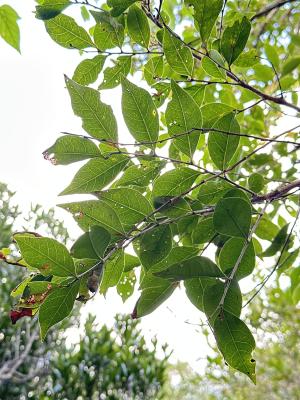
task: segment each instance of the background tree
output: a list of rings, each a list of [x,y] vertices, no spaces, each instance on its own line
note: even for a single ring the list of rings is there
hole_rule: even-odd
[[[299,124],[274,134],[274,128],[283,116],[297,117],[299,111],[297,91],[299,75],[298,38],[299,14],[294,2],[238,1],[161,1],[109,0],[105,3],[84,1],[83,19],[88,21],[85,29],[70,15],[82,2],[43,0],[36,8],[36,17],[44,21],[47,32],[54,41],[71,51],[78,50],[86,57],[77,67],[72,78],[65,78],[74,113],[82,119],[83,135],[68,133],[61,137],[43,155],[54,164],[68,164],[79,161],[88,160],[78,171],[71,183],[60,195],[91,194],[95,199],[59,205],[72,214],[84,232],[69,251],[61,243],[29,233],[14,236],[26,264],[44,279],[38,284],[28,283],[30,290],[24,294],[19,310],[29,303],[32,295],[41,295],[36,305],[43,339],[50,327],[69,315],[76,298],[87,300],[99,289],[102,294],[115,285],[124,300],[133,293],[137,267],[140,275],[140,296],[132,313],[132,318],[139,318],[152,312],[183,283],[189,300],[205,315],[218,347],[227,363],[255,381],[254,336],[241,318],[241,312],[259,293],[277,272],[295,268],[300,242],[295,234],[299,213]],[[126,141],[118,138],[118,124],[111,106],[102,102],[100,95],[103,91],[116,88],[122,90],[122,115],[131,137]],[[242,293],[239,281],[247,277],[254,286],[250,294]],[[142,72],[143,84],[132,83],[135,72]],[[253,272],[260,259],[264,267],[259,277]],[[132,244],[135,257],[127,249]]]

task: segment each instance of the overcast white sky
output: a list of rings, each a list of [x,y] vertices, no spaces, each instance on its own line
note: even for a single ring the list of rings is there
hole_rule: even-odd
[[[0,0],[0,5],[7,3],[14,7],[22,18],[20,22],[22,56],[0,39],[0,137],[1,141],[0,168],[0,181],[8,183],[11,189],[16,191],[15,201],[25,210],[29,208],[31,203],[39,203],[46,209],[66,200],[56,197],[70,182],[80,163],[69,166],[54,166],[43,159],[42,152],[56,141],[60,131],[68,131],[82,134],[81,121],[72,112],[68,94],[65,88],[63,74],[71,77],[75,68],[82,59],[78,52],[62,48],[51,40],[45,30],[43,22],[34,19],[34,1]],[[167,342],[174,351],[174,359],[187,361],[198,370],[203,363],[198,359],[204,358],[208,349],[200,328],[184,322],[199,323],[203,315],[192,306],[181,289],[176,291],[168,301],[152,314],[142,319],[142,327],[146,337],[157,335],[161,343]],[[94,301],[86,305],[83,310],[95,313],[99,322],[112,323],[115,312],[130,313],[139,294],[124,304],[113,290],[109,290],[106,300],[98,295]],[[112,104],[117,116],[121,138],[126,140],[126,130],[122,121],[120,111],[120,97],[117,91],[108,91],[101,99]],[[57,215],[63,218],[72,237],[76,238],[80,232],[72,218],[68,213],[57,208]],[[277,129],[280,131],[296,124],[294,119],[285,118]]]
[[[15,201],[25,210],[29,208],[31,203],[40,203],[46,208],[52,207],[63,200],[56,196],[68,185],[79,165],[67,166],[54,166],[43,159],[42,152],[56,141],[60,131],[82,132],[80,119],[74,116],[70,104],[69,97],[64,84],[63,74],[72,75],[75,68],[82,59],[77,51],[67,50],[54,43],[46,33],[43,22],[34,19],[34,1],[6,0],[0,4],[8,3],[15,8],[21,17],[20,23],[22,56],[0,39],[0,132],[1,144],[0,167],[0,181],[8,183],[11,189],[16,191]],[[198,324],[202,315],[187,301],[183,288],[174,294],[172,298],[151,315],[142,319],[142,328],[147,337],[157,335],[161,343],[167,342],[174,351],[175,358],[188,361],[198,369],[201,362],[197,359],[205,357],[207,349],[204,338],[200,332],[196,332],[197,327],[185,323],[186,319]],[[99,321],[111,323],[116,312],[131,313],[137,296],[124,304],[112,289],[108,294],[106,300],[98,295],[94,302],[86,305],[84,311],[90,311],[96,314]],[[57,208],[57,214],[64,219],[66,226],[74,238],[79,235],[79,230],[69,214]],[[110,91],[102,100],[112,103],[115,109],[119,109],[120,98],[117,93]],[[118,120],[120,129],[123,133],[123,124]]]

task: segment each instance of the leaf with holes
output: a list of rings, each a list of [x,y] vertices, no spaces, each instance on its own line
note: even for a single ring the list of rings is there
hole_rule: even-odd
[[[119,85],[123,76],[127,76],[129,74],[131,66],[131,61],[132,57],[130,56],[120,56],[122,57],[118,57],[116,61],[114,61],[115,65],[113,67],[109,67],[104,70],[104,76],[103,81],[100,85],[98,89],[100,90],[105,89],[110,89],[114,88]]]

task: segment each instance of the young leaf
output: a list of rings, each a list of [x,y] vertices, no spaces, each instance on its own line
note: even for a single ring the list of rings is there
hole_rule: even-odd
[[[228,274],[235,265],[241,253],[241,251],[245,244],[245,240],[240,238],[230,238],[224,245],[221,250],[219,257],[219,263],[220,267],[224,273]],[[241,279],[251,274],[255,266],[255,254],[254,247],[252,242],[250,242],[240,262],[237,270],[235,276],[236,279]]]
[[[127,16],[127,26],[129,34],[131,40],[139,44],[143,47],[148,48],[150,39],[150,29],[148,19],[143,11],[139,7],[134,4],[129,8]]]
[[[99,92],[91,88],[86,87],[79,84],[66,77],[66,85],[70,95],[74,113],[82,119],[83,125],[82,123],[83,128],[92,136],[99,139],[108,139],[112,141],[117,141],[117,123],[111,107],[105,103],[101,102]]]
[[[36,7],[36,18],[39,19],[44,20],[48,20],[53,18],[60,14],[60,13],[70,5],[73,4],[68,0],[44,0],[42,4],[37,6]]]
[[[103,81],[100,85],[98,89],[100,90],[105,89],[110,89],[114,88],[119,85],[123,76],[127,76],[129,74],[131,66],[131,61],[132,57],[130,56],[122,56],[116,59],[114,67],[109,67],[104,70],[104,76]]]
[[[204,0],[200,1],[196,0],[186,0],[186,2],[194,7],[194,18],[197,22],[199,26],[199,31],[203,42],[205,42],[210,38],[211,32],[220,13],[222,9],[223,5],[223,0]]]
[[[224,275],[220,269],[209,259],[205,257],[197,256],[181,262],[170,266],[162,271],[154,273],[154,275],[168,280],[177,281],[202,277],[224,277]]]
[[[123,249],[116,252],[116,253],[112,259],[110,259],[105,263],[101,282],[100,287],[100,292],[101,294],[105,294],[109,288],[117,285],[121,277],[124,270],[125,264],[125,257]]]
[[[135,285],[136,281],[136,277],[135,272],[131,270],[132,271],[127,272],[123,272],[119,281],[117,285],[117,291],[118,293],[121,297],[123,302],[125,302],[134,292]]]
[[[94,30],[94,40],[97,48],[103,51],[109,49],[116,47],[121,48],[123,44],[124,40],[124,26],[114,18],[106,11],[98,12],[93,11],[92,14],[97,22],[96,26]]]
[[[240,139],[239,135],[232,135],[225,133],[215,131],[209,133],[208,143],[208,147],[209,153],[213,161],[218,168],[222,171],[226,169],[235,153],[238,147]],[[212,127],[215,129],[219,129],[222,131],[237,133],[237,134],[241,131],[238,122],[236,121],[234,113],[231,113],[226,115],[219,119],[217,123]]]
[[[65,246],[53,239],[40,237],[30,236],[23,234],[16,234],[14,237],[20,249],[23,258],[31,267],[36,268],[44,275],[54,275],[62,277],[71,276],[75,274],[75,268],[73,260]]]
[[[59,287],[54,289],[46,298],[39,310],[39,323],[40,327],[41,339],[44,340],[49,329],[54,325],[61,321],[65,318],[68,317],[72,310],[79,290],[80,281],[79,280],[74,283],[66,287]]]
[[[99,148],[90,140],[79,136],[66,135],[57,139],[53,145],[43,152],[44,158],[51,161],[54,165],[67,165],[74,162],[86,160],[86,159],[100,157],[101,155]]]
[[[145,187],[155,179],[164,165],[160,162],[153,161],[149,163],[145,163],[142,165],[134,165],[127,168],[121,178],[113,185],[118,187],[123,186],[129,186]]]
[[[150,282],[143,289],[139,299],[136,304],[132,314],[132,318],[139,318],[151,313],[157,308],[165,301],[169,298],[174,291],[176,289],[177,285],[166,280],[154,277],[148,281]]]
[[[89,193],[99,191],[109,184],[117,175],[121,172],[128,162],[128,158],[124,155],[113,155],[107,159],[101,158],[96,158],[89,161],[82,167],[79,170],[76,174],[71,183],[67,188],[60,193],[60,195],[66,195],[78,193]]]
[[[226,28],[221,39],[221,44],[220,48],[221,52],[224,56],[229,65],[229,66],[235,61],[245,48],[250,32],[251,28],[251,24],[249,20],[244,16],[242,20],[238,22],[238,20],[234,22],[233,26]]]
[[[208,57],[206,56],[204,56],[202,60],[202,61],[201,65],[205,72],[210,76],[221,80],[226,78],[226,76],[223,70],[218,67],[217,64]]]
[[[68,48],[84,49],[90,47],[96,47],[89,35],[85,30],[85,29],[78,25],[73,18],[63,14],[60,14],[53,18],[45,21],[45,26],[48,33],[53,40],[57,43],[63,47]]]
[[[172,248],[172,232],[169,225],[161,225],[154,229],[142,235],[142,236],[139,242],[139,257],[143,266],[146,270],[151,268],[151,267],[165,258],[170,252]]]
[[[181,167],[170,171],[168,171],[162,175],[161,175],[154,181],[152,195],[154,198],[160,196],[175,196],[179,195],[189,189],[193,184],[196,179],[199,175],[198,171],[191,169],[187,167]]]
[[[229,236],[237,237],[246,238],[249,232],[251,221],[251,207],[248,201],[235,197],[230,198],[221,199],[217,204],[214,212],[213,219],[214,224],[216,231],[224,235]]]
[[[82,61],[77,67],[75,71],[72,79],[78,83],[82,85],[88,85],[96,81],[104,65],[106,58],[106,56],[101,55],[97,55],[97,56],[91,59],[87,59]]]
[[[156,56],[151,58],[150,58],[144,67],[144,75],[145,79],[149,85],[153,85],[157,80],[157,77],[161,77],[163,74],[163,67],[164,69],[163,58],[160,56]]]
[[[190,77],[192,76],[194,65],[194,59],[191,50],[186,46],[184,44],[180,39],[171,34],[167,28],[164,29],[163,44],[163,48],[166,59],[171,68],[178,74]]]
[[[19,20],[19,16],[13,8],[8,5],[4,4],[5,5],[0,6],[0,35],[7,43],[13,47],[20,53],[20,34],[19,27],[17,21]]]
[[[255,341],[250,331],[243,321],[228,311],[222,310],[216,320],[213,328],[218,347],[223,355],[226,362],[232,367],[245,374],[255,383],[256,379],[255,372],[255,361],[252,357],[252,353],[255,347]]]
[[[159,129],[158,113],[152,99],[151,95],[145,90],[133,84],[125,78],[122,82],[122,111],[125,122],[130,132],[138,142],[147,141],[156,141],[158,137]]]
[[[171,82],[172,93],[172,99],[168,104],[165,116],[170,136],[181,134],[183,135],[174,140],[176,147],[182,152],[192,158],[194,152],[195,152],[199,138],[199,132],[195,131],[193,133],[193,129],[202,127],[202,117],[200,109],[197,104],[189,94],[173,81]]]

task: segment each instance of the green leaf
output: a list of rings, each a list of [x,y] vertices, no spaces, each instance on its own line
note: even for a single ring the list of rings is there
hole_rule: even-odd
[[[256,379],[255,372],[255,360],[252,359],[252,353],[255,347],[255,341],[250,331],[243,321],[242,321],[237,317],[223,309],[220,313],[215,323],[213,328],[218,347],[223,355],[227,363],[232,367],[245,374],[255,383]]]
[[[43,5],[40,5],[36,6],[36,18],[39,19],[44,20],[48,20],[53,18],[60,14],[60,13],[70,5],[73,4],[68,0],[44,0],[42,4]]]
[[[204,303],[204,297],[208,289],[216,284],[216,279],[214,278],[201,277],[201,278],[190,279],[184,281],[184,284],[187,296],[193,305],[200,310],[200,311],[205,312]]]
[[[209,153],[213,161],[218,168],[223,171],[227,168],[238,147],[241,138],[237,135],[229,135],[229,134],[216,131],[209,133],[208,143],[208,147]],[[222,131],[238,133],[240,132],[240,128],[238,123],[233,112],[222,117],[218,121],[213,127]]]
[[[169,225],[161,225],[154,229],[142,235],[142,236],[138,244],[139,248],[138,254],[142,264],[146,270],[151,268],[155,264],[159,262],[165,258],[170,252],[172,248],[172,232]]]
[[[138,142],[147,141],[157,141],[159,130],[159,124],[158,113],[151,96],[147,91],[133,84],[125,78],[122,82],[122,111],[125,122],[130,132]]]
[[[218,232],[224,235],[229,236],[246,238],[249,232],[251,221],[251,207],[249,203],[245,200],[236,197],[232,197],[219,200],[214,211],[213,220],[215,228]]]
[[[162,278],[167,279],[174,281],[178,281],[202,277],[224,277],[224,275],[217,265],[209,259],[201,256],[197,256],[173,265],[162,271],[155,273],[154,275]]]
[[[272,44],[266,43],[264,45],[264,50],[268,59],[273,65],[277,70],[280,66],[280,60],[276,47],[271,45]]]
[[[67,165],[78,161],[82,161],[86,159],[99,157],[101,154],[98,148],[91,140],[79,136],[68,135],[58,138],[53,145],[43,152],[44,157],[49,160],[56,165]]]
[[[75,71],[72,79],[78,83],[84,85],[88,85],[96,81],[104,65],[106,58],[106,56],[101,55],[97,55],[97,56],[91,59],[87,59],[82,61],[77,67]]]
[[[97,24],[94,30],[94,40],[97,48],[103,51],[112,48],[117,47],[121,48],[123,44],[124,40],[124,26],[114,18],[106,11],[101,12],[97,12],[93,11],[92,14],[96,20]]]
[[[4,5],[0,6],[0,35],[7,43],[13,47],[20,53],[20,34],[19,27],[17,22],[20,18],[14,9],[8,5],[4,4]]]
[[[235,61],[245,48],[250,32],[251,28],[251,24],[249,20],[245,17],[240,21],[236,20],[232,26],[226,28],[222,36],[220,49],[225,58],[229,65],[230,65]]]
[[[162,175],[161,175],[154,181],[152,195],[154,198],[160,196],[177,196],[191,188],[194,182],[199,175],[199,171],[194,170],[187,167],[181,167],[170,171],[168,171]]]
[[[182,152],[192,158],[193,155],[196,149],[199,138],[199,132],[195,131],[193,133],[193,129],[202,127],[202,117],[200,109],[197,104],[189,94],[173,81],[171,82],[172,94],[172,99],[168,104],[165,116],[170,136],[187,133],[175,139],[174,142],[177,148]]]
[[[41,339],[44,340],[49,329],[54,325],[61,321],[65,318],[69,316],[73,308],[75,300],[78,294],[80,281],[79,280],[67,287],[63,287],[55,288],[46,298],[39,310],[39,320],[41,336]]]
[[[125,302],[134,292],[134,290],[136,282],[136,276],[133,270],[128,272],[123,272],[119,281],[117,285],[117,291],[118,293],[121,297],[123,302]]]
[[[126,254],[125,252],[125,265],[124,272],[128,272],[137,267],[141,265],[139,258],[130,254]]]
[[[300,65],[300,56],[295,56],[297,57],[292,57],[287,60],[283,65],[282,70],[282,76],[289,74]]]
[[[199,221],[195,229],[193,230],[192,235],[192,242],[195,244],[203,244],[209,242],[216,234],[212,216],[208,218],[205,218]]]
[[[57,43],[63,47],[68,48],[84,49],[90,47],[95,47],[95,45],[85,29],[78,25],[74,19],[68,16],[63,14],[59,14],[54,18],[45,21],[45,26],[48,33],[53,40]]]
[[[139,44],[143,47],[148,48],[150,39],[150,29],[147,16],[145,14],[141,9],[134,4],[129,8],[127,16],[127,27],[129,35],[131,40]]]
[[[102,259],[104,256],[106,250],[109,245],[111,240],[111,236],[109,232],[107,230],[100,226],[92,226],[89,234],[92,245],[94,250],[97,255],[98,258]]]
[[[164,165],[160,162],[153,161],[149,163],[144,163],[141,165],[135,165],[131,166],[124,171],[124,173],[119,180],[115,182],[114,186],[130,186],[145,187],[155,179]]]
[[[109,288],[117,285],[121,277],[124,270],[125,264],[125,256],[123,250],[118,250],[115,254],[113,258],[109,259],[104,266],[102,278],[100,285],[100,293],[105,294]]]
[[[20,249],[23,258],[31,267],[36,268],[44,275],[54,275],[63,277],[67,276],[71,276],[75,274],[75,268],[73,260],[65,246],[53,239],[40,237],[30,236],[23,234],[16,234],[14,237]]]
[[[100,199],[102,200],[113,208],[117,214],[122,224],[125,232],[129,230],[137,223],[143,220],[147,216],[152,213],[153,209],[146,197],[136,190],[129,188],[117,188],[102,192],[99,195]]]
[[[60,195],[66,195],[78,193],[88,193],[95,192],[99,191],[109,184],[124,168],[128,162],[127,156],[123,155],[113,155],[106,159],[102,158],[98,158],[92,159],[85,164],[76,174],[71,183],[67,188],[60,193]]]
[[[211,324],[215,321],[218,315],[220,301],[221,301],[225,288],[225,283],[220,281],[216,280],[214,285],[208,287],[203,295],[203,299],[204,311]],[[224,303],[222,308],[227,311],[238,317],[239,317],[241,312],[242,306],[242,294],[237,281],[232,281],[230,285],[225,298]]]
[[[149,85],[153,85],[157,80],[157,78],[161,77],[163,74],[163,70],[164,66],[163,61],[163,57],[159,56],[155,56],[150,58],[147,62],[144,67],[144,76],[146,81]]]
[[[167,28],[164,29],[163,44],[163,48],[166,59],[171,68],[178,74],[190,77],[192,76],[194,65],[194,59],[191,50],[178,38],[171,34]]]
[[[199,250],[197,248],[184,246],[176,246],[178,247],[173,247],[167,257],[165,258],[161,261],[155,264],[150,268],[149,272],[153,273],[162,271],[173,265],[184,261],[189,259],[193,257],[197,254]]]
[[[226,78],[224,71],[219,68],[214,61],[212,61],[209,57],[205,56],[202,58],[202,62],[201,65],[205,72],[210,76],[222,80]]]
[[[113,17],[117,17],[121,15],[125,10],[137,1],[138,0],[108,0],[107,3],[108,6],[112,8],[112,9],[110,12],[110,13]]]
[[[87,232],[82,235],[76,240],[71,248],[70,252],[73,257],[77,259],[91,259],[95,260],[99,258],[98,257],[92,244],[89,232]]]
[[[132,57],[130,56],[120,56],[122,57],[118,57],[116,61],[114,61],[115,65],[113,67],[109,67],[104,70],[104,76],[103,81],[100,85],[98,89],[100,90],[105,89],[110,89],[114,88],[119,85],[123,76],[127,76],[129,74],[131,66],[131,61]]]
[[[116,235],[122,235],[125,233],[122,225],[114,209],[104,202],[97,200],[89,200],[87,201],[69,203],[58,205],[61,207],[72,213],[79,226],[85,231],[89,231],[90,227],[95,225],[99,225],[103,227],[108,230],[111,234]]]
[[[242,250],[246,243],[244,239],[240,238],[230,238],[224,245],[221,250],[219,257],[219,264],[222,271],[227,274],[231,271],[234,267],[240,255]],[[249,275],[253,272],[255,265],[255,254],[254,247],[252,241],[251,241],[248,246],[246,251],[243,256],[236,271],[235,278],[239,280]]]
[[[207,205],[208,204],[212,205],[216,203],[225,193],[231,186],[228,183],[223,180],[213,180],[215,181],[210,181],[200,186],[197,197],[199,201],[203,204]]]
[[[177,286],[176,284],[168,282],[167,280],[162,279],[153,277],[149,282],[149,284],[143,289],[141,294],[135,306],[134,310],[132,314],[132,318],[139,318],[149,314],[153,312],[157,308],[165,301],[169,298],[176,288]]]
[[[99,92],[91,88],[80,85],[65,76],[67,89],[68,89],[71,99],[73,111],[77,116],[81,117],[83,123],[82,125],[84,130],[94,137],[100,139],[108,139],[115,142],[118,138],[117,133],[117,123],[112,110],[111,106],[101,102]]]
[[[186,0],[186,2],[194,7],[194,17],[197,22],[199,26],[199,31],[203,42],[206,42],[209,38],[216,21],[222,9],[223,5],[223,0],[204,0],[200,1],[196,0]]]
[[[271,245],[260,255],[263,257],[271,257],[275,255],[283,246],[288,236],[288,230],[289,224],[287,224],[282,227],[273,240]]]
[[[265,184],[264,179],[264,178],[261,174],[257,173],[252,173],[248,179],[248,188],[256,193],[258,193],[263,190]]]

